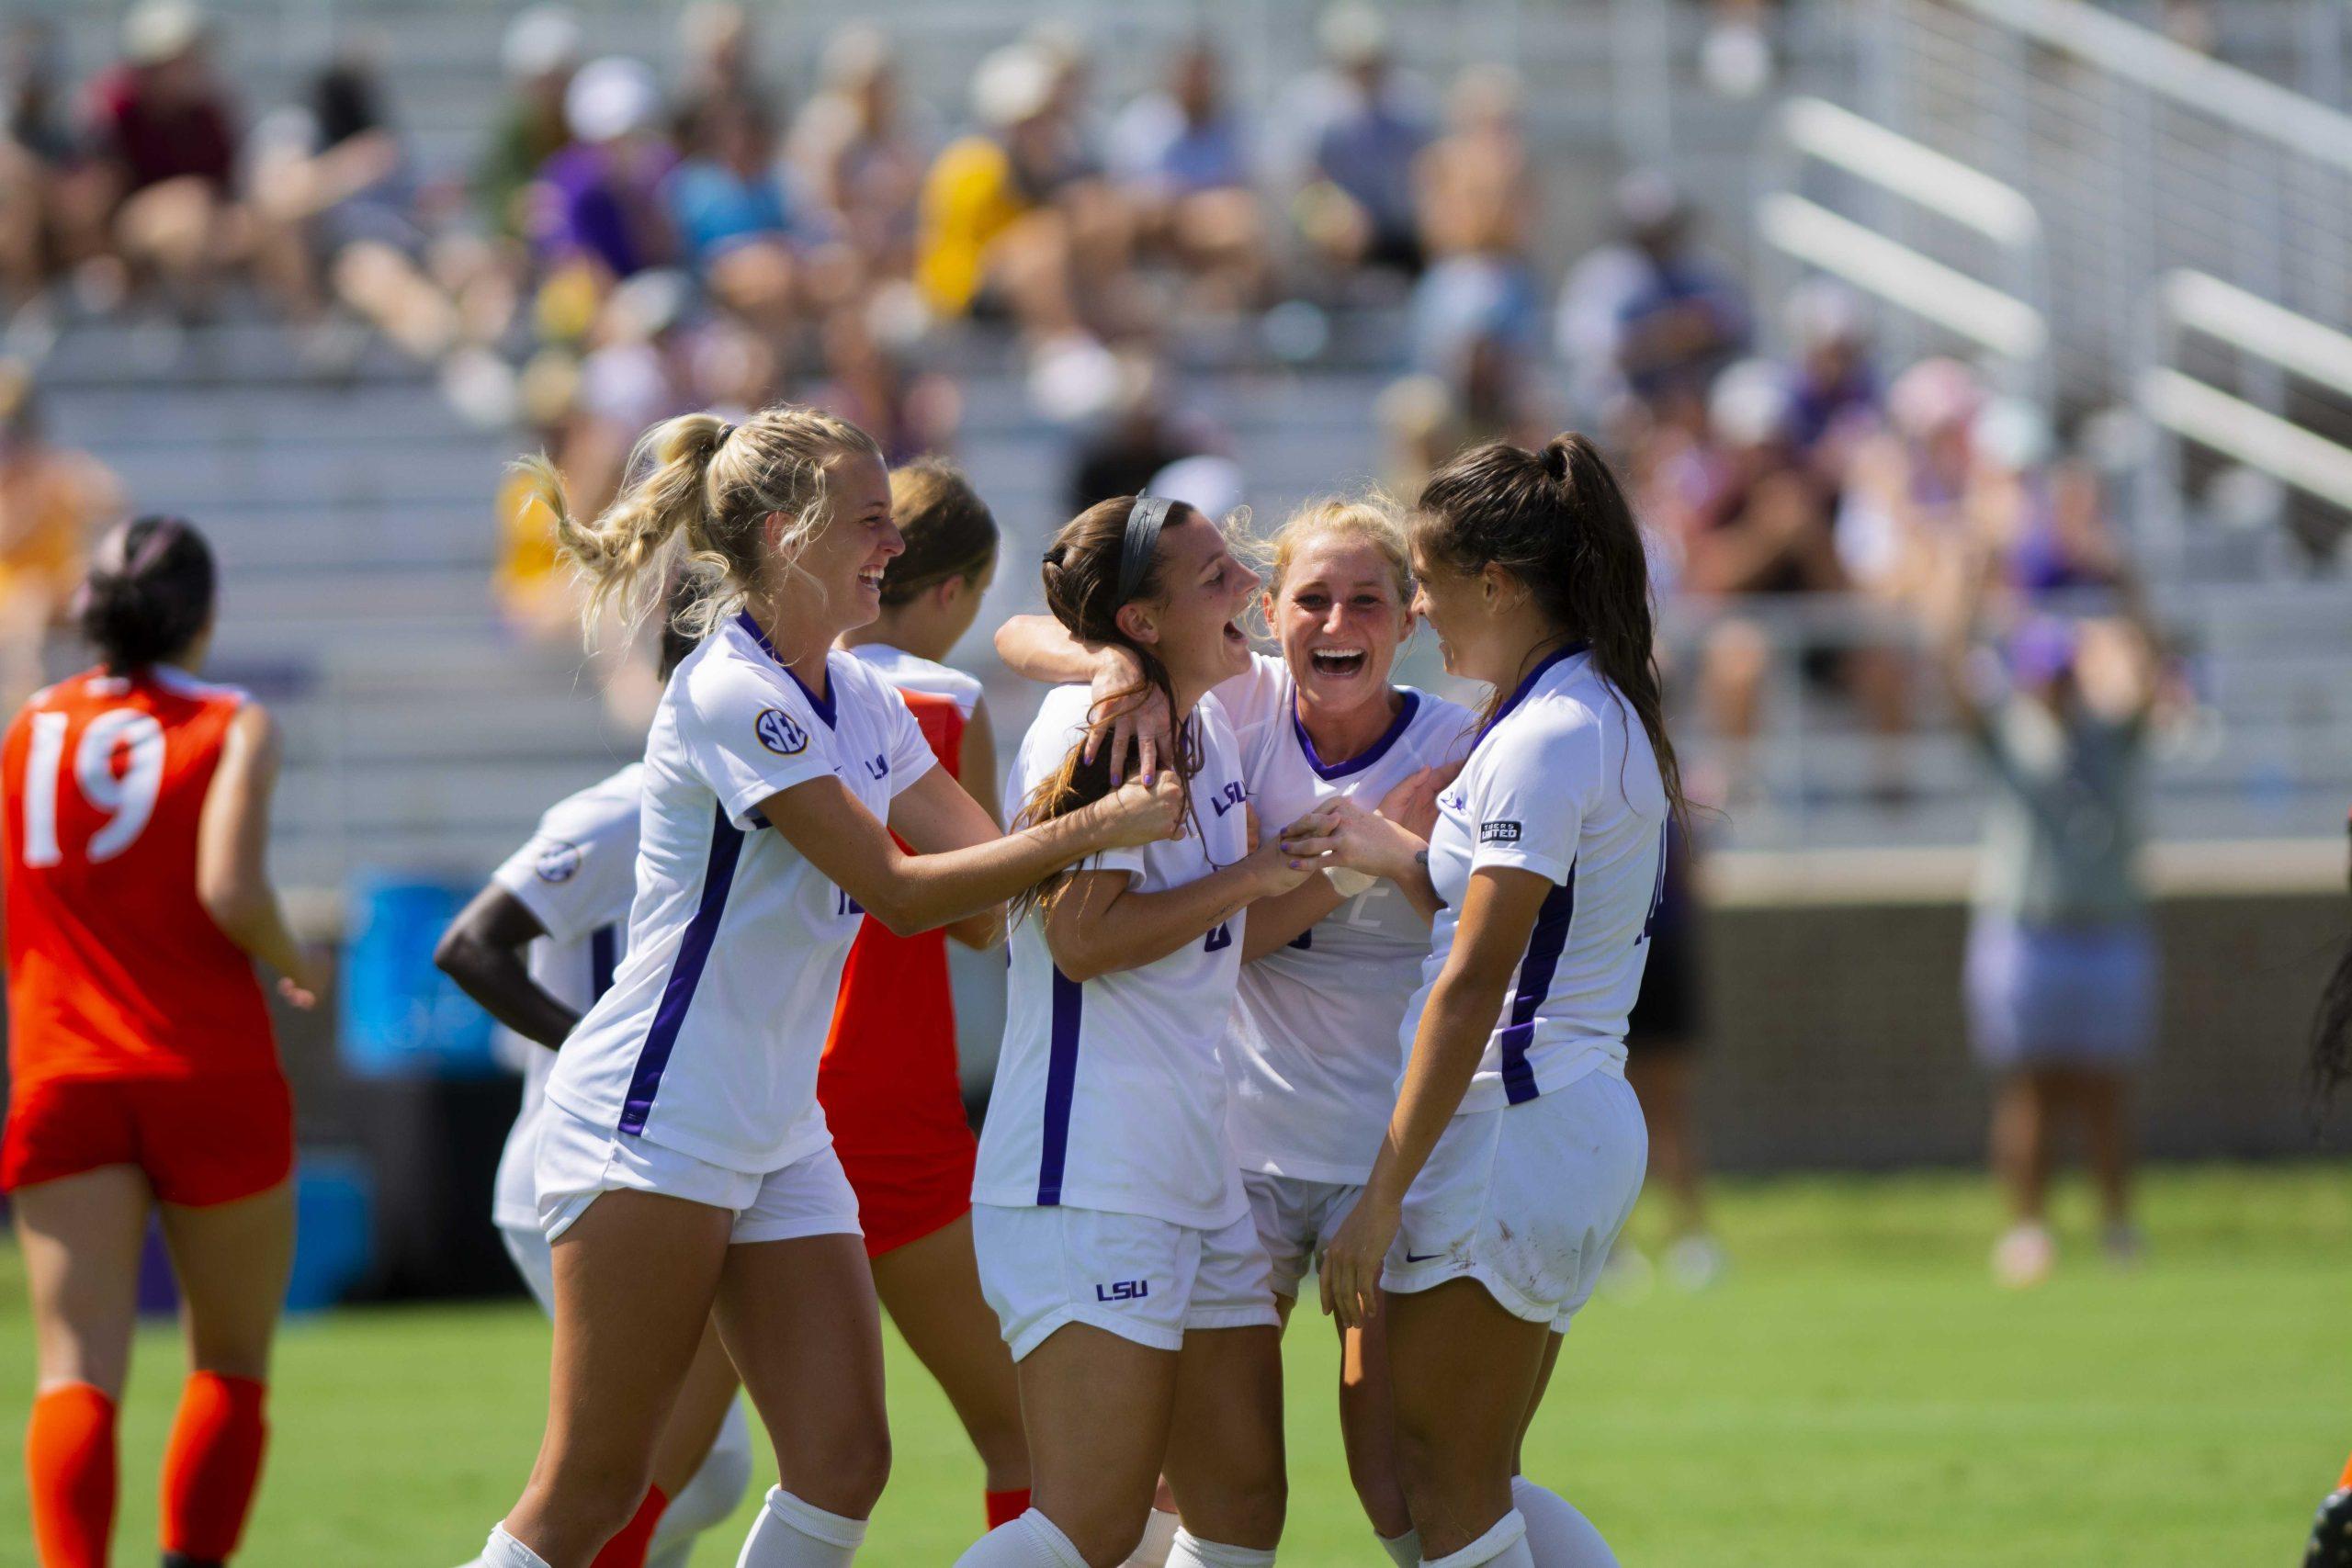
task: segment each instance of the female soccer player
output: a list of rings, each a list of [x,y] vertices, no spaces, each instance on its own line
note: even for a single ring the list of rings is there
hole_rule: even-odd
[[[818,1080],[818,1095],[857,1204],[877,1294],[909,1344],[947,1394],[984,1463],[987,1526],[993,1529],[1029,1506],[1029,1463],[1013,1369],[980,1290],[968,1219],[977,1145],[964,1109],[944,935],[981,949],[1002,938],[1001,913],[990,910],[939,931],[901,938],[869,916],[852,947]],[[997,821],[995,741],[978,681],[941,662],[972,625],[996,567],[999,531],[985,503],[953,467],[927,459],[896,468],[890,476],[894,516],[907,545],[883,576],[881,615],[842,637],[840,644],[899,691],[938,761]]]
[[[1638,1104],[1623,1077],[1624,1021],[1638,987],[1659,886],[1667,820],[1680,806],[1675,758],[1661,725],[1646,569],[1639,533],[1612,474],[1589,441],[1571,434],[1534,453],[1498,442],[1469,450],[1441,468],[1421,492],[1411,529],[1419,597],[1452,672],[1489,684],[1498,694],[1460,775],[1443,793],[1428,854],[1429,892],[1441,901],[1423,980],[1403,1031],[1409,1053],[1395,1111],[1362,1197],[1327,1249],[1323,1304],[1350,1325],[1385,1316],[1402,1479],[1424,1562],[1453,1567],[1613,1562],[1590,1524],[1562,1500],[1516,1475],[1517,1451],[1571,1314],[1587,1300],[1642,1183],[1646,1143]],[[1334,848],[1310,823],[1286,847],[1311,857]]]
[[[886,564],[901,550],[879,449],[855,426],[810,410],[776,405],[735,427],[710,414],[679,415],[647,433],[632,485],[592,524],[571,518],[552,472],[538,470],[562,548],[594,583],[587,616],[613,594],[649,590],[677,552],[699,595],[684,630],[703,639],[669,681],[648,740],[636,897],[626,958],[557,1057],[538,1148],[536,1201],[554,1253],[556,1333],[548,1427],[530,1482],[483,1551],[497,1568],[580,1568],[629,1520],[650,1483],[657,1437],[711,1315],[775,1445],[781,1474],[738,1560],[744,1568],[834,1568],[852,1560],[888,1466],[878,1318],[855,1210],[814,1095],[818,1064],[847,952],[865,911],[906,932],[976,915],[1086,855],[1146,843],[1172,830],[1176,795],[1135,785],[1079,813],[1005,838],[956,782],[938,773],[908,706],[859,660],[831,652],[837,636],[876,616]]]
[[[1081,643],[1126,646],[1180,727],[1164,781],[1182,784],[1187,835],[1045,879],[1016,904],[1008,1024],[976,1179],[974,1224],[982,1283],[1017,1365],[1035,1484],[1035,1506],[986,1536],[959,1560],[964,1568],[1111,1568],[1139,1541],[1163,1467],[1193,1536],[1178,1538],[1172,1565],[1269,1563],[1283,1524],[1278,1317],[1227,1127],[1227,1091],[1216,1045],[1238,978],[1247,906],[1304,881],[1272,840],[1251,851],[1238,746],[1207,691],[1248,668],[1250,651],[1237,619],[1258,583],[1207,518],[1178,502],[1120,496],[1089,508],[1062,529],[1045,556],[1045,593],[1057,620]],[[1109,756],[1085,761],[1089,692],[1074,685],[1051,693],[1024,740],[1012,776],[1022,821],[1051,825],[1108,792]]]
[[[190,523],[151,515],[117,528],[97,547],[78,618],[100,664],[35,694],[8,729],[0,756],[12,1085],[0,1177],[12,1200],[35,1318],[39,1383],[25,1443],[35,1550],[42,1568],[104,1568],[117,1490],[116,1420],[134,1325],[139,1260],[151,1213],[158,1213],[184,1303],[191,1364],[164,1464],[161,1539],[166,1568],[224,1562],[237,1546],[261,1467],[270,1346],[291,1262],[292,1111],[254,962],[275,968],[283,998],[307,1009],[325,985],[325,967],[295,941],[265,865],[278,740],[269,714],[237,690],[198,682],[214,626],[215,567],[207,543]]]
[[[537,1140],[556,1053],[589,1006],[609,988],[623,948],[634,891],[643,765],[634,762],[550,807],[529,840],[504,862],[444,934],[435,954],[437,964],[513,1034],[525,1051],[523,1099],[498,1167],[492,1217],[521,1277],[546,1312],[554,1313],[552,1253],[537,1218],[535,1168]],[[684,1568],[698,1533],[731,1515],[749,1480],[752,1460],[749,1427],[735,1397],[739,1382],[714,1329],[709,1326],[662,1429],[649,1484],[635,1517],[597,1552],[593,1568]],[[694,644],[665,625],[659,673],[664,681]],[[671,607],[673,617],[687,604],[682,595]]]
[[[1409,897],[1421,836],[1367,811],[1351,830],[1383,834],[1398,879],[1352,884],[1345,893],[1324,876],[1249,911],[1236,1008],[1222,1047],[1233,1097],[1232,1126],[1247,1192],[1285,1324],[1304,1275],[1356,1199],[1395,1100],[1396,1032],[1428,949],[1433,904],[1417,907]],[[1283,656],[1253,655],[1249,669],[1214,689],[1239,744],[1244,779],[1261,824],[1287,824],[1340,797],[1401,817],[1416,794],[1434,811],[1435,779],[1465,753],[1477,719],[1459,705],[1389,682],[1394,658],[1411,624],[1411,581],[1404,529],[1377,502],[1326,499],[1301,508],[1268,541],[1269,583],[1260,604]],[[1412,1528],[1395,1473],[1385,1373],[1375,1325],[1343,1330],[1340,1403],[1351,1479],[1382,1540],[1407,1551]],[[1102,699],[1136,684],[1134,658],[1115,644],[1088,653],[1051,621],[1020,616],[1001,631],[998,644],[1016,671],[1043,678],[1093,672]]]

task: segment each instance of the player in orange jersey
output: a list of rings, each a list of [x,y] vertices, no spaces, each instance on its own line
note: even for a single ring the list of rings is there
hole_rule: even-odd
[[[0,742],[0,829],[5,889],[11,1087],[0,1164],[27,1269],[36,1330],[39,1382],[26,1444],[35,1547],[41,1568],[105,1568],[116,1492],[115,1415],[126,1377],[141,1252],[151,1213],[157,1213],[183,1295],[192,1361],[164,1467],[162,1530],[164,1568],[222,1563],[236,1547],[260,1470],[269,1348],[289,1270],[293,1235],[291,1107],[254,962],[277,971],[280,994],[299,1008],[314,1006],[325,971],[293,936],[264,864],[279,742],[268,714],[236,690],[197,680],[213,632],[215,571],[209,546],[185,520],[146,516],[118,528],[100,544],[80,601],[79,623],[101,663],[32,696]]]
[[[1001,910],[910,938],[899,938],[868,916],[851,952],[819,1078],[819,1098],[856,1198],[878,1296],[911,1348],[943,1386],[983,1461],[989,1529],[1028,1507],[1029,1464],[1012,1361],[980,1292],[968,1220],[976,1145],[964,1111],[944,936],[981,949],[1002,937]],[[907,546],[886,568],[880,617],[840,640],[900,690],[939,761],[993,818],[998,816],[994,739],[977,679],[940,663],[973,623],[995,569],[999,533],[988,508],[952,466],[925,459],[892,470],[893,513]]]

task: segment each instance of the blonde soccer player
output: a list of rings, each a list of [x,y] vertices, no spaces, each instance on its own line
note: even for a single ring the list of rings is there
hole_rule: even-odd
[[[627,957],[556,1059],[537,1159],[535,1201],[552,1247],[556,1327],[548,1429],[529,1482],[482,1553],[494,1568],[581,1568],[630,1519],[649,1483],[659,1431],[712,1317],[772,1441],[780,1472],[738,1561],[747,1568],[835,1568],[853,1560],[889,1466],[878,1315],[856,1210],[816,1099],[816,1075],[846,956],[865,912],[908,932],[978,914],[1088,855],[1151,841],[1172,829],[1173,797],[1138,785],[1009,837],[942,771],[899,693],[834,641],[876,615],[886,566],[902,548],[879,446],[854,424],[782,404],[734,425],[708,413],[672,418],[645,436],[632,484],[593,522],[571,517],[551,473],[538,476],[563,551],[596,586],[587,615],[613,595],[651,590],[676,557],[699,592],[684,629],[701,641],[669,681],[647,740],[640,839]]]

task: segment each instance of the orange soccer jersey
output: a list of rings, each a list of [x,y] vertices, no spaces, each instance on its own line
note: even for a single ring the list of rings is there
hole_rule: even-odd
[[[944,933],[937,931],[899,938],[869,916],[863,922],[844,969],[832,1027],[820,1064],[818,1091],[840,1158],[858,1196],[868,1250],[876,1256],[938,1228],[967,1209],[975,1144],[962,1104],[955,1018]],[[977,682],[956,672],[889,650],[859,649],[900,690],[941,765],[956,776]]]
[[[279,1071],[268,1013],[250,960],[217,928],[197,894],[198,824],[229,726],[243,694],[161,668],[125,678],[93,669],[39,694],[16,718],[0,745],[0,841],[3,845],[11,1076],[16,1095],[48,1080],[175,1077]]]

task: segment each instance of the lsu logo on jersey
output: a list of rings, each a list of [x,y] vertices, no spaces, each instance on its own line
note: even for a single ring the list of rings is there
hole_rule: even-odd
[[[754,722],[755,737],[763,747],[778,756],[797,756],[806,750],[809,742],[808,734],[787,714],[777,708],[766,708],[760,713]]]
[[[1097,1283],[1094,1292],[1099,1303],[1121,1303],[1144,1300],[1148,1296],[1148,1280],[1138,1279],[1114,1281],[1108,1284]]]
[[[577,874],[582,863],[582,852],[578,845],[562,841],[550,841],[541,850],[536,863],[537,875],[544,882],[559,885],[569,881]]]
[[[1246,795],[1243,785],[1238,782],[1227,782],[1211,799],[1216,816],[1222,818],[1235,807],[1246,806]]]

